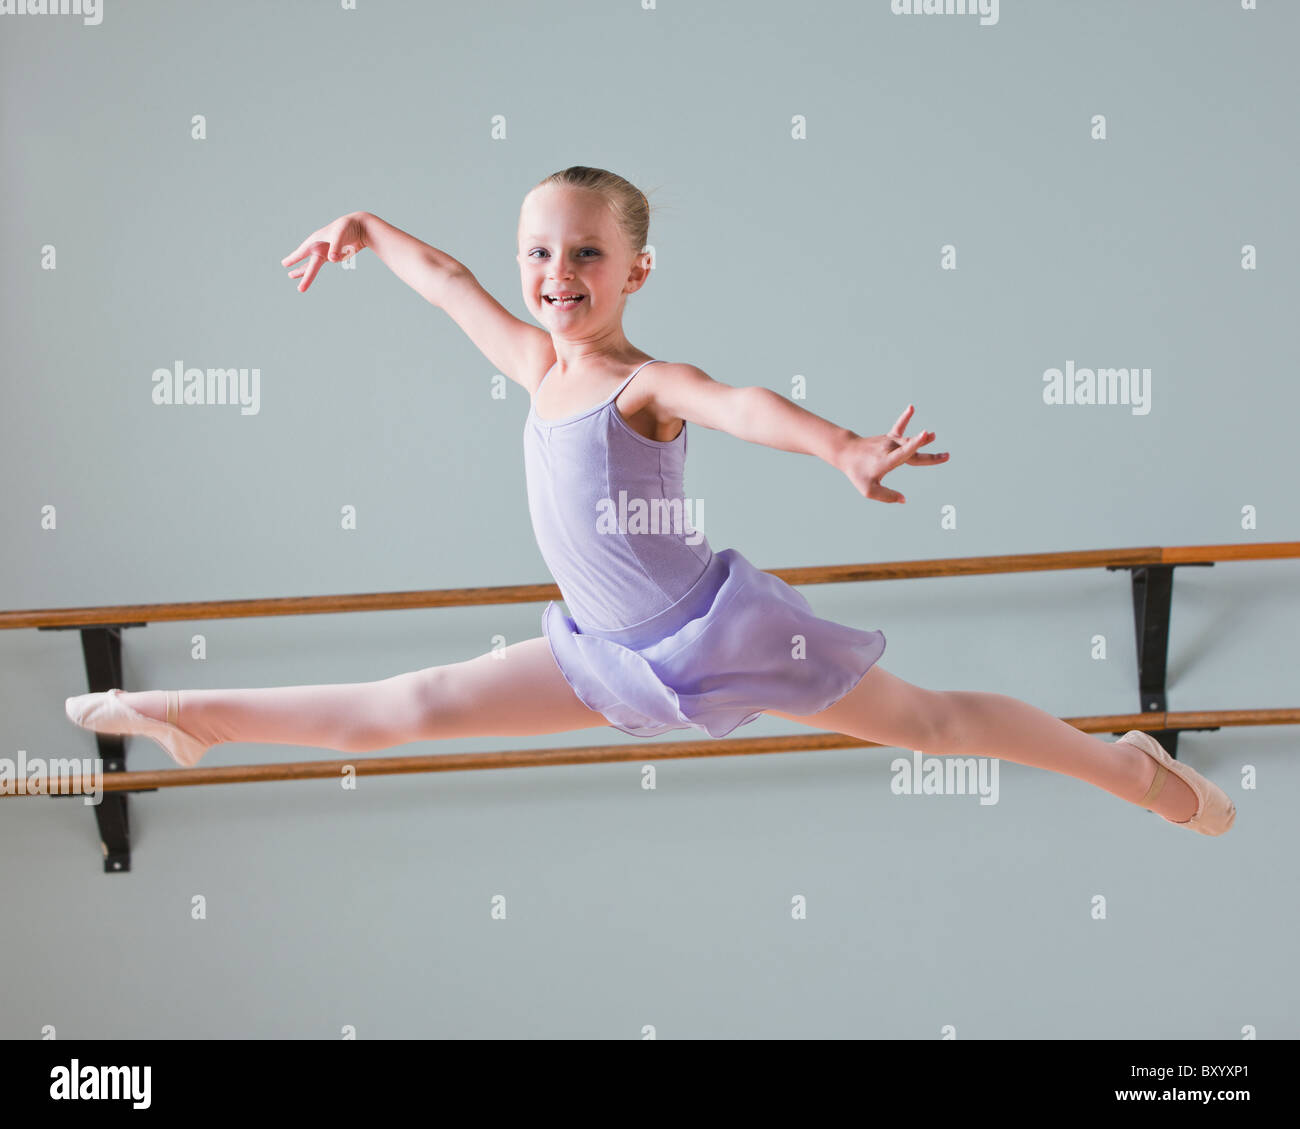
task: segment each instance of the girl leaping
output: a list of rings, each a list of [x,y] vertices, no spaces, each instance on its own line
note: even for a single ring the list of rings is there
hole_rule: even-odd
[[[614,173],[577,165],[547,177],[525,196],[518,225],[518,260],[525,305],[543,329],[514,318],[460,262],[368,213],[352,213],[311,234],[283,263],[305,293],[322,267],[368,248],[408,285],[450,315],[498,370],[527,390],[532,400],[523,435],[529,507],[535,537],[568,608],[545,606],[541,635],[491,654],[370,682],[270,688],[95,693],[67,699],[68,718],[94,732],[149,735],[182,766],[193,766],[214,743],[263,741],[362,753],[421,740],[542,734],[610,725],[638,737],[694,727],[718,738],[766,713],[873,742],[940,755],[991,756],[1074,776],[1202,834],[1219,835],[1233,826],[1236,808],[1224,792],[1138,730],[1106,743],[1014,698],[991,693],[922,690],[879,667],[885,636],[818,618],[800,593],[731,549],[715,552],[686,516],[683,481],[688,421],[777,449],[815,455],[842,472],[867,499],[904,503],[882,478],[899,465],[939,466],[949,455],[921,452],[934,433],[907,434],[911,404],[884,435],[862,436],[812,414],[769,389],[719,384],[695,366],[653,358],[630,344],[621,326],[625,303],[650,277],[649,203],[638,189]],[[666,528],[609,518],[615,507],[677,516]]]

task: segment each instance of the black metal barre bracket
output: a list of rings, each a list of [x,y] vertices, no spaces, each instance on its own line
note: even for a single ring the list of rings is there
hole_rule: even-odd
[[[1131,569],[1131,577],[1139,684],[1140,712],[1167,712],[1167,659],[1174,569],[1178,567],[1213,567],[1215,561],[1152,565],[1106,565],[1108,571]],[[1178,730],[1158,730],[1150,733],[1176,759]]]
[[[40,631],[80,630],[89,692],[94,693],[122,687],[121,632],[124,628],[148,626],[146,623],[125,623],[113,625],[80,626],[76,625],[39,627]],[[103,794],[100,803],[94,805],[103,856],[103,868],[106,873],[130,872],[131,864],[128,792],[112,792]],[[95,733],[98,752],[106,773],[126,771],[126,753],[123,736]]]

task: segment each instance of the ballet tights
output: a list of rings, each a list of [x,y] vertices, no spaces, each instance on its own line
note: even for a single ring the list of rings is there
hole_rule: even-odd
[[[421,739],[432,713],[430,680],[424,671],[416,671],[373,682],[240,689],[180,690],[178,727],[208,746],[231,741],[307,746],[347,752],[369,752]],[[166,694],[162,691],[123,693],[124,703],[141,714],[166,721]]]
[[[496,736],[538,735],[609,726],[609,720],[580,701],[556,664],[546,637],[538,636],[460,662],[430,667],[368,682],[233,689],[180,689],[178,727],[205,745],[233,742],[287,744],[349,752],[372,752],[417,741]],[[165,691],[123,692],[125,705],[156,720],[167,720]]]
[[[562,676],[545,668],[555,685],[540,680],[533,689],[527,677],[514,684],[516,700],[502,703],[495,683],[497,668],[475,659],[480,675],[461,678],[462,690],[451,696],[463,708],[451,712],[446,685],[438,682],[436,667],[370,682],[242,689],[182,690],[179,696],[179,727],[206,745],[235,741],[308,746],[348,752],[370,752],[408,742],[452,736],[475,736],[492,729],[498,734],[558,732],[608,723],[575,703],[559,682]],[[1145,792],[1156,772],[1156,762],[1136,748],[1085,735],[1034,706],[1001,695],[947,690],[936,699],[954,714],[949,740],[929,743],[924,751],[940,755],[992,755],[1082,778],[1134,804]],[[935,703],[934,692],[918,690],[877,668],[842,702],[814,718],[799,719],[829,729],[911,748],[909,722],[883,726],[883,732],[860,732],[853,701],[879,682],[876,700],[861,703],[873,730],[880,730],[892,702],[901,718],[914,718],[905,694],[918,692],[929,696],[917,708]],[[1151,809],[1168,819],[1182,823],[1193,815],[1198,803],[1190,788],[1171,773]],[[122,694],[126,705],[157,720],[166,720],[166,695],[161,690]],[[489,699],[498,703],[487,722],[480,704]],[[472,689],[479,683],[493,692]]]

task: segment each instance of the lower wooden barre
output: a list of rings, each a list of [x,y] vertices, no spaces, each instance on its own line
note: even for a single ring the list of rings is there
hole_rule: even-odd
[[[887,746],[837,733],[810,732],[806,735],[753,738],[713,739],[573,747],[481,753],[386,757],[362,754],[344,759],[102,774],[103,792],[140,791],[171,787],[313,779],[340,779],[348,768],[357,776],[628,762],[650,762],[686,758],[823,751],[833,749]],[[1196,729],[1236,726],[1300,724],[1300,708],[1102,715],[1060,719],[1082,731],[1092,733]],[[85,795],[80,776],[60,777],[58,795]]]

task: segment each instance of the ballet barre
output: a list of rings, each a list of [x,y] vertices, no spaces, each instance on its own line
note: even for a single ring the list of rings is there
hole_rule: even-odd
[[[663,760],[782,753],[805,753],[848,748],[889,746],[836,733],[813,733],[807,736],[703,739],[474,753],[390,756],[363,755],[340,759],[104,773],[98,787],[104,794],[155,791],[160,788],[327,779],[455,771],[525,768],[634,762],[651,763]],[[1122,734],[1131,730],[1217,730],[1224,726],[1300,724],[1300,709],[1233,710],[1090,716],[1060,719],[1084,732]],[[59,779],[63,790],[44,793],[54,795],[94,795],[97,781],[73,773]]]
[[[1300,710],[1286,709],[1167,713],[1165,681],[1173,576],[1177,567],[1213,567],[1214,563],[1300,559],[1300,541],[1091,550],[765,569],[791,585],[996,574],[1089,568],[1130,571],[1138,670],[1139,714],[1063,719],[1086,732],[1122,732],[1135,728],[1151,734],[1175,757],[1179,731],[1234,725],[1297,724]],[[843,735],[810,733],[806,736],[672,741],[494,753],[348,759],[128,773],[123,737],[94,733],[103,767],[103,797],[94,805],[107,873],[130,870],[128,794],[165,787],[336,777],[348,769],[358,776],[461,770],[808,751],[867,746],[871,743]],[[166,622],[539,602],[563,599],[554,583],[373,593],[0,611],[0,629],[79,630],[90,693],[122,687],[121,630]]]
[[[151,622],[203,620],[541,602],[564,598],[554,583],[299,597],[286,597],[71,608],[0,611],[0,628],[80,629],[97,625],[141,626]],[[1300,558],[1300,542],[1273,542],[1269,543],[1115,549],[933,559],[826,566],[810,566],[764,570],[792,585],[801,585],[1060,570],[1100,567],[1111,569],[1142,569],[1208,565],[1218,562]]]

